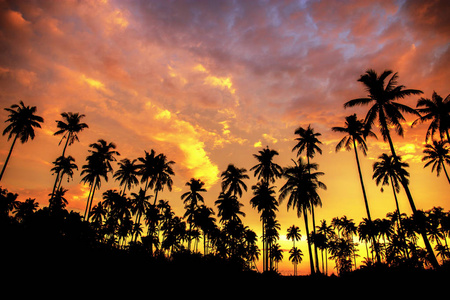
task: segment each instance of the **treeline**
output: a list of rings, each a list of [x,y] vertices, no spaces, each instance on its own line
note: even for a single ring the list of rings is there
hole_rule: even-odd
[[[63,178],[70,180],[78,168],[74,158],[66,153],[69,146],[78,140],[78,135],[89,126],[82,122],[83,114],[69,112],[61,114],[62,119],[57,121],[56,135],[62,136],[60,144],[64,143],[62,155],[53,162],[55,179],[48,206],[39,210],[35,198],[17,202],[17,194],[1,189],[1,211],[2,223],[20,227],[36,216],[44,215],[50,218],[57,216],[65,221],[70,220],[86,229],[88,240],[112,249],[139,249],[150,256],[171,258],[178,253],[191,252],[237,262],[244,269],[256,269],[256,261],[262,256],[263,271],[275,271],[279,262],[283,259],[283,251],[278,243],[281,227],[276,214],[279,205],[284,202],[304,219],[311,273],[327,273],[327,258],[334,259],[339,274],[356,268],[356,234],[367,247],[365,265],[381,264],[394,265],[405,264],[417,267],[429,266],[439,268],[436,253],[444,264],[449,258],[448,237],[448,213],[437,207],[425,212],[417,210],[409,187],[408,165],[396,154],[391,135],[392,128],[399,135],[403,135],[403,113],[409,113],[418,117],[413,124],[431,121],[425,137],[430,143],[425,146],[423,161],[440,175],[442,169],[450,182],[445,165],[450,164],[449,146],[450,110],[450,97],[443,98],[434,92],[432,99],[419,98],[416,110],[396,101],[408,96],[422,94],[420,90],[407,89],[397,83],[398,76],[387,70],[380,75],[369,69],[358,81],[362,82],[369,94],[367,98],[356,98],[345,103],[344,107],[372,105],[364,119],[360,119],[354,114],[346,117],[344,126],[331,129],[345,135],[335,149],[354,150],[367,217],[357,226],[345,217],[333,219],[331,228],[324,219],[320,225],[316,225],[315,210],[323,205],[319,190],[327,188],[320,178],[324,174],[313,160],[316,154],[322,154],[320,136],[311,126],[297,128],[294,149],[298,155],[292,166],[282,167],[273,161],[279,152],[268,147],[253,155],[256,163],[250,170],[259,182],[251,188],[253,194],[250,205],[259,212],[262,225],[262,249],[258,248],[256,232],[244,225],[241,198],[246,189],[247,170],[231,164],[221,174],[221,191],[215,203],[218,214],[204,203],[204,182],[193,177],[186,185],[186,192],[180,197],[185,206],[184,216],[176,216],[167,200],[157,198],[160,191],[172,189],[175,162],[171,161],[162,153],[144,151],[144,156],[133,159],[124,158],[118,162],[118,169],[114,171],[113,164],[120,155],[115,144],[101,139],[90,145],[86,162],[81,168],[81,182],[89,185],[90,189],[83,215],[67,211],[66,189],[62,186]],[[367,137],[377,138],[372,129],[377,121],[384,140],[389,143],[391,153],[382,153],[373,167],[373,178],[377,184],[392,186],[397,211],[388,215],[388,219],[372,220],[357,149],[364,155],[368,152]],[[0,176],[1,181],[17,139],[24,143],[35,137],[34,128],[40,128],[44,119],[36,114],[36,107],[28,107],[22,102],[4,110],[9,111],[8,124],[3,133],[13,140]],[[293,224],[286,235],[295,242],[288,256],[294,265],[294,272],[304,253],[294,245],[300,238],[299,228]],[[413,213],[410,218],[400,213],[396,195],[403,188]],[[120,187],[103,192],[101,201],[93,203],[94,196],[111,174]],[[274,184],[276,180],[284,180],[277,194]],[[58,234],[67,237],[64,228]],[[419,235],[425,247],[420,248]],[[319,250],[322,257],[322,266],[319,257]]]

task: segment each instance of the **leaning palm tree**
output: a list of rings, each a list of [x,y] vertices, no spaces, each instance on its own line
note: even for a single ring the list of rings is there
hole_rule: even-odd
[[[11,123],[3,130],[3,136],[9,133],[8,137],[8,141],[14,136],[12,144],[0,174],[0,182],[2,178],[11,155],[13,149],[17,139],[19,138],[22,143],[26,143],[29,139],[33,140],[35,136],[34,128],[41,128],[40,122],[41,123],[45,122],[43,118],[35,114],[38,109],[34,106],[30,107],[24,105],[23,101],[20,101],[20,105],[15,104],[8,108],[4,109],[9,112],[8,118],[5,122]]]
[[[403,137],[403,128],[401,122],[406,121],[402,113],[416,114],[420,118],[420,114],[414,109],[406,105],[400,103],[395,101],[411,95],[418,95],[423,93],[422,91],[413,89],[407,89],[402,85],[397,85],[397,81],[398,77],[397,72],[393,74],[386,84],[385,81],[393,72],[389,70],[384,71],[379,77],[375,70],[370,69],[357,80],[364,84],[369,94],[368,97],[354,99],[349,101],[344,104],[345,108],[356,106],[361,106],[372,105],[367,114],[364,121],[368,129],[372,128],[377,118],[383,139],[389,143],[391,152],[395,159],[398,159],[390,133],[390,128],[394,128],[397,134]],[[435,269],[439,266],[426,234],[425,228],[421,228],[421,233],[428,253],[430,258],[430,261]],[[410,205],[413,212],[416,216],[417,211],[406,179],[402,178],[400,182],[404,188]]]
[[[55,173],[60,174],[60,177],[58,182],[56,183],[54,188],[57,190],[61,187],[61,183],[64,175],[65,173],[68,177],[67,181],[68,181],[72,178],[73,178],[74,173],[74,169],[78,170],[78,166],[74,163],[75,159],[71,156],[70,155],[67,157],[61,156],[55,161],[52,163],[56,166],[50,170],[54,172]],[[51,195],[53,197],[55,191],[53,191]]]
[[[367,136],[371,136],[376,138],[376,136],[370,129],[366,128],[363,120],[358,120],[356,114],[354,114],[346,117],[345,127],[333,127],[332,131],[346,134],[340,141],[336,146],[336,152],[340,151],[343,147],[349,152],[353,147],[357,164],[358,172],[364,200],[367,216],[369,221],[372,222],[372,219],[370,213],[368,201],[364,184],[358,155],[357,146],[358,145],[363,154],[367,156],[367,145],[365,141]],[[379,263],[380,261],[379,250],[376,249],[377,259]]]
[[[320,154],[322,154],[322,149],[318,146],[323,143],[317,138],[321,136],[321,134],[315,132],[311,125],[308,125],[307,130],[302,127],[297,128],[294,133],[300,135],[296,139],[297,143],[292,150],[293,151],[297,150],[297,156],[300,157],[301,153],[305,152],[307,159],[307,163],[310,164],[310,159],[315,156],[316,151]],[[315,215],[315,211],[314,207],[318,205],[321,206],[322,204],[319,200],[317,203],[316,199],[310,199],[315,202],[310,206],[311,216],[312,214],[313,231],[314,235],[316,234]],[[317,247],[318,246],[314,245],[314,251],[315,255],[316,267],[317,272],[320,272],[319,267],[318,254]]]
[[[244,168],[238,168],[232,164],[229,164],[226,170],[221,174],[222,180],[222,191],[225,193],[229,193],[235,195],[233,196],[239,195],[239,197],[242,197],[243,189],[247,192],[247,187],[243,180],[245,179],[249,179],[249,176],[245,174],[248,171]]]
[[[424,167],[429,167],[427,166],[432,165],[432,173],[435,169],[438,177],[442,169],[443,169],[449,183],[450,183],[450,179],[444,164],[450,164],[450,150],[447,145],[449,143],[446,141],[440,141],[433,141],[432,145],[429,144],[425,145],[425,149],[423,151],[424,154],[426,154],[422,159],[422,161],[428,161]]]
[[[279,155],[278,151],[272,150],[267,147],[267,148],[259,151],[259,154],[252,155],[258,160],[258,164],[252,167],[249,171],[254,171],[254,176],[258,178],[258,179],[262,179],[267,182],[275,182],[276,179],[281,177],[282,173],[282,168],[277,164],[272,162],[274,156]]]
[[[317,169],[317,164],[305,164],[300,157],[299,162],[295,162],[295,166],[284,168],[283,177],[287,180],[280,190],[279,199],[280,204],[284,199],[288,198],[287,209],[292,207],[297,210],[297,216],[300,217],[303,213],[305,224],[306,232],[309,232],[307,216],[307,210],[311,209],[311,204],[320,199],[318,192],[318,188],[326,189],[326,186],[317,179],[320,176],[325,174],[321,172],[310,172]],[[311,248],[311,242],[308,233],[307,237],[309,254],[310,260],[311,274],[315,273],[312,253]]]
[[[450,129],[450,94],[444,99],[435,92],[433,92],[431,100],[427,98],[420,98],[417,103],[417,111],[420,113],[425,114],[413,122],[413,126],[419,122],[431,121],[427,131],[425,140],[432,139],[436,132],[438,132],[442,141],[445,134],[448,142],[450,139],[449,131]]]

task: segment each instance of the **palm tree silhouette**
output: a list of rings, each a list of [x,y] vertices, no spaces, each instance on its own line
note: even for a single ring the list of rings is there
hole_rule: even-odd
[[[293,225],[287,229],[287,233],[286,238],[293,241],[293,246],[295,249],[295,241],[299,241],[301,238],[300,230],[298,226]]]
[[[289,260],[293,263],[294,267],[294,276],[297,276],[297,265],[302,262],[302,257],[303,255],[302,250],[294,246],[289,252]]]
[[[261,178],[266,182],[275,182],[276,179],[281,177],[282,173],[282,168],[277,164],[272,162],[274,156],[279,155],[277,151],[269,149],[268,147],[258,152],[259,154],[252,155],[257,159],[259,163],[251,168],[250,171],[254,171],[254,176],[261,180]]]
[[[81,180],[82,182],[90,184],[90,192],[87,200],[85,212],[84,216],[85,220],[89,220],[89,216],[95,192],[95,190],[101,186],[101,176],[108,182],[108,173],[113,171],[111,165],[111,161],[116,161],[115,155],[119,156],[121,154],[114,150],[117,146],[113,143],[107,143],[105,140],[101,139],[96,143],[94,143],[89,146],[94,150],[89,150],[90,154],[87,158],[87,164],[83,165],[81,175],[86,174]]]
[[[135,164],[137,160],[135,158],[132,162],[127,158],[125,158],[118,163],[119,167],[119,169],[115,172],[113,176],[116,180],[120,180],[119,186],[124,186],[124,187],[122,191],[122,195],[126,195],[125,194],[126,189],[131,190],[132,187],[139,184],[139,180],[137,179],[137,175],[139,174],[138,170],[138,166]]]
[[[8,142],[13,135],[14,137],[12,144],[0,174],[0,181],[1,181],[10,158],[13,149],[17,139],[19,138],[22,144],[26,143],[29,139],[33,140],[35,136],[34,128],[41,128],[40,122],[41,123],[45,122],[43,118],[35,114],[38,109],[34,106],[30,107],[24,105],[23,101],[20,101],[20,105],[14,104],[9,108],[4,108],[9,114],[8,118],[5,122],[11,123],[3,130],[3,136],[9,133],[8,138]]]
[[[396,160],[397,157],[390,133],[389,127],[394,128],[398,135],[403,136],[403,129],[400,121],[406,121],[401,112],[414,114],[420,117],[420,114],[414,109],[408,106],[394,101],[405,98],[406,96],[422,94],[422,91],[413,89],[407,89],[402,85],[397,85],[398,74],[394,73],[385,85],[385,81],[393,72],[389,70],[384,71],[379,77],[375,70],[370,69],[357,80],[364,84],[369,94],[367,98],[359,98],[348,101],[344,105],[345,108],[349,107],[367,105],[373,105],[369,110],[366,116],[365,121],[366,126],[369,130],[374,124],[376,119],[378,119],[380,130],[383,137],[384,141],[388,141],[392,155]],[[422,229],[422,236],[428,253],[430,257],[430,261],[435,269],[439,266],[427,237],[424,229]],[[416,214],[417,212],[407,181],[402,178],[401,183],[405,191],[413,213]]]
[[[138,193],[131,193],[131,197],[132,196],[130,200],[131,210],[136,217],[135,225],[136,224],[140,224],[141,217],[148,209],[150,205],[149,199],[153,196],[149,195],[146,195],[145,191],[141,187]],[[134,238],[135,242],[137,239],[137,233]],[[121,194],[124,195],[124,193]]]
[[[334,127],[331,129],[335,132],[346,133],[347,135],[343,137],[336,147],[336,152],[340,151],[344,146],[347,151],[350,151],[353,147],[355,154],[361,187],[362,189],[365,205],[367,216],[370,223],[372,220],[370,213],[368,201],[364,185],[360,164],[358,156],[357,148],[357,144],[364,155],[367,155],[367,146],[365,140],[367,136],[371,136],[376,138],[376,136],[370,129],[366,128],[363,120],[358,120],[356,114],[354,114],[346,117],[345,127]],[[378,262],[380,262],[380,258],[378,249],[376,249],[376,254]]]
[[[445,134],[448,140],[446,141],[450,141],[449,131],[450,127],[450,94],[444,99],[435,92],[433,92],[431,100],[427,98],[420,98],[417,103],[416,107],[418,112],[423,114],[425,114],[413,122],[413,126],[420,122],[431,121],[427,131],[425,140],[432,139],[436,132],[438,130],[441,140],[442,140]]]
[[[317,138],[322,135],[319,133],[315,133],[313,128],[311,128],[311,125],[308,125],[307,129],[300,127],[296,129],[294,133],[299,135],[299,137],[295,139],[299,142],[293,147],[292,151],[298,150],[297,157],[300,157],[301,153],[304,152],[306,153],[307,163],[310,164],[310,158],[314,157],[316,151],[320,154],[322,154],[322,151],[318,145],[323,143]],[[314,207],[318,205],[322,205],[320,198],[312,199],[311,200],[316,202],[311,203],[310,210],[312,215],[313,229],[313,233],[316,234],[315,216],[315,212]],[[319,267],[317,247],[314,244],[314,249],[316,265],[316,270],[318,273],[320,272]]]
[[[423,167],[427,167],[432,164],[432,173],[435,169],[438,177],[442,169],[443,169],[449,183],[450,183],[450,179],[444,164],[450,164],[450,150],[447,146],[448,141],[440,141],[433,141],[432,145],[429,144],[425,145],[425,149],[423,151],[424,154],[426,154],[422,159],[422,161],[429,161]]]
[[[274,187],[269,187],[270,182],[274,183],[276,179],[282,177],[282,167],[272,161],[275,156],[280,154],[276,151],[271,149],[267,146],[265,149],[258,151],[259,154],[252,155],[257,159],[258,163],[249,170],[254,171],[254,176],[261,180],[262,177],[261,183],[251,187],[255,195],[250,202],[253,208],[257,208],[258,212],[262,212],[261,216],[262,226],[263,257],[263,272],[268,270],[267,242],[265,238],[265,227],[266,219],[270,217],[276,208],[276,198],[272,195],[276,193],[273,190]]]
[[[330,225],[328,226],[325,219],[323,221],[322,219],[320,226],[317,227],[318,231],[317,235],[321,235],[320,242],[320,249],[325,252],[325,258],[326,262],[325,273],[328,274],[328,255],[327,251],[328,247],[328,241],[333,238],[335,234],[332,226]],[[324,270],[323,261],[323,252],[322,253],[322,267]]]
[[[242,188],[247,192],[247,187],[243,180],[245,179],[249,179],[249,176],[245,174],[248,171],[244,168],[238,168],[232,164],[229,164],[226,170],[221,174],[222,180],[222,191],[225,193],[232,193],[234,196],[239,195],[239,197],[242,197]]]
[[[154,162],[154,173],[152,178],[150,182],[150,187],[154,189],[155,193],[154,204],[156,204],[157,199],[159,191],[163,191],[166,185],[170,192],[172,190],[173,181],[171,176],[175,175],[174,170],[173,172],[172,165],[176,163],[173,161],[168,161],[166,155],[160,153],[155,157]]]
[[[311,208],[313,202],[320,200],[318,188],[326,189],[326,186],[317,178],[325,173],[319,172],[311,173],[311,170],[317,170],[317,164],[305,164],[300,157],[298,163],[294,162],[296,166],[284,168],[283,177],[286,179],[286,183],[281,187],[279,198],[280,204],[287,196],[288,198],[287,208],[294,207],[297,211],[297,215],[299,218],[303,214],[305,222],[306,232],[309,233],[307,214],[307,210]],[[310,260],[311,274],[315,273],[310,241],[309,234],[307,234],[308,247]]]
[[[61,182],[65,173],[69,176],[67,180],[69,183],[69,179],[73,178],[74,171],[72,170],[77,169],[78,171],[78,167],[75,163],[74,164],[75,160],[72,156],[69,155],[68,157],[61,156],[55,161],[52,163],[56,166],[51,169],[54,173],[61,174],[56,176],[58,177],[56,178],[60,177],[58,182],[56,183],[55,184],[54,188],[59,189],[61,186]],[[55,191],[54,191],[50,194],[51,198],[54,195]]]
[[[67,146],[72,145],[75,141],[79,141],[77,134],[83,130],[83,129],[88,128],[88,125],[84,123],[81,123],[81,119],[86,116],[83,114],[69,112],[67,113],[65,112],[61,114],[63,121],[57,121],[57,128],[60,129],[53,134],[56,135],[63,135],[58,145],[60,145],[65,138],[67,143],[65,143],[61,157],[64,157]],[[60,175],[58,171],[56,174],[55,183],[52,192],[52,198],[57,186],[58,180]]]
[[[204,184],[200,179],[191,178],[189,182],[186,183],[186,186],[189,186],[190,190],[182,195],[181,198],[184,202],[186,211],[183,218],[187,218],[187,221],[190,225],[189,232],[194,228],[195,220],[195,215],[198,208],[199,207],[198,202],[204,203],[204,199],[200,192],[206,192],[206,189],[203,188]],[[190,243],[191,239],[189,239],[188,248],[190,251]]]
[[[221,192],[219,196],[218,200],[215,201],[215,205],[217,206],[218,210],[218,217],[220,217],[220,223],[226,223],[232,221],[238,223],[243,223],[239,216],[245,217],[245,213],[240,208],[244,205],[239,202],[237,197],[228,193]]]

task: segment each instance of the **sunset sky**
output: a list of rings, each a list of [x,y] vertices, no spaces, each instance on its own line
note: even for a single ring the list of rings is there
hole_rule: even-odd
[[[329,189],[320,192],[324,207],[316,209],[316,221],[346,215],[358,224],[366,215],[353,152],[335,152],[334,148],[343,135],[331,132],[331,127],[344,125],[344,117],[356,112],[363,119],[368,108],[344,109],[343,104],[350,99],[367,96],[364,87],[356,80],[370,67],[381,73],[388,68],[399,74],[399,84],[423,91],[426,98],[431,98],[433,90],[445,98],[450,92],[450,5],[448,1],[193,1],[0,1],[0,108],[7,108],[23,99],[25,105],[37,106],[37,113],[46,120],[34,139],[25,144],[17,143],[1,183],[3,187],[20,195],[19,200],[35,197],[42,207],[47,205],[54,179],[50,171],[52,163],[62,152],[59,136],[53,137],[61,112],[78,112],[84,114],[88,129],[79,134],[80,142],[69,147],[66,153],[74,156],[80,171],[88,152],[88,145],[100,139],[116,143],[120,158],[134,159],[153,149],[176,162],[173,192],[163,192],[160,198],[168,200],[178,216],[185,214],[180,195],[187,190],[185,183],[192,177],[201,179],[207,184],[206,204],[213,208],[220,191],[220,174],[231,163],[248,170],[256,164],[253,154],[267,146],[280,152],[276,162],[282,166],[292,165],[295,128],[310,124],[321,136],[323,154],[313,158],[325,175],[321,179]],[[421,160],[427,124],[409,127],[416,117],[407,115],[404,138],[392,134],[397,151],[410,165],[411,189],[417,208],[427,210],[437,205],[450,210],[449,186],[443,173],[439,178],[430,168],[424,169]],[[375,127],[379,140],[368,138],[369,154],[361,160],[372,218],[382,218],[396,208],[390,186],[382,193],[372,180],[372,165],[379,155],[390,150]],[[280,243],[285,252],[280,271],[286,275],[293,271],[287,252],[293,245],[285,239],[287,228],[294,224],[301,227],[304,261],[299,267],[299,274],[309,274],[304,222],[282,202],[277,217],[281,224]],[[84,210],[88,188],[80,184],[80,176],[78,171],[71,182],[63,181],[70,210]],[[243,222],[260,235],[261,227],[258,214],[249,204],[256,179],[249,171],[248,190],[241,199],[246,215]],[[0,166],[4,163],[11,144],[5,136],[0,136]],[[109,183],[103,183],[93,202],[98,202],[106,189],[119,187],[109,175]],[[399,197],[401,212],[412,213],[402,190]],[[412,96],[401,102],[414,108],[419,97]],[[0,122],[7,120],[7,112],[1,109]],[[276,182],[277,191],[284,182],[280,180]]]

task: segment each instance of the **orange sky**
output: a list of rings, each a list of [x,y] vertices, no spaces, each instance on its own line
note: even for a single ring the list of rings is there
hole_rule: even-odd
[[[164,153],[176,163],[173,193],[162,193],[179,215],[184,213],[180,196],[187,188],[183,185],[192,177],[200,178],[207,183],[206,204],[212,207],[220,191],[219,176],[229,163],[249,170],[256,162],[252,155],[267,145],[281,153],[276,162],[286,167],[295,156],[292,151],[295,127],[311,125],[321,134],[323,155],[314,158],[325,175],[322,180],[329,188],[321,193],[323,206],[316,211],[317,221],[345,215],[359,223],[365,212],[353,152],[335,153],[334,148],[342,136],[331,132],[331,126],[343,126],[345,116],[356,112],[363,119],[367,108],[344,110],[343,103],[350,99],[365,96],[364,88],[356,80],[370,67],[380,72],[389,68],[399,73],[399,84],[422,90],[429,99],[434,90],[443,97],[449,94],[450,64],[449,38],[450,34],[449,5],[446,1],[351,1],[338,5],[325,1],[272,1],[260,3],[256,1],[173,1],[87,1],[77,4],[71,1],[36,1],[30,2],[0,1],[0,107],[4,108],[23,100],[26,105],[37,106],[38,112],[45,120],[42,130],[36,131],[36,140],[16,146],[2,182],[3,187],[20,194],[20,201],[32,196],[45,206],[54,180],[50,173],[51,163],[61,154],[62,146],[58,147],[59,137],[53,136],[61,112],[82,112],[90,128],[79,135],[81,141],[67,149],[81,169],[90,144],[101,138],[116,143],[122,158],[138,158],[151,149]],[[438,205],[449,211],[448,184],[444,176],[437,177],[420,162],[427,124],[412,129],[408,126],[415,118],[406,115],[405,137],[392,136],[396,147],[410,165],[411,189],[417,207],[424,210]],[[373,161],[389,148],[382,140],[370,139],[368,156],[360,158],[373,218],[381,218],[394,209],[393,195],[388,187],[383,194],[371,179]],[[278,215],[282,248],[288,250],[292,243],[285,241],[286,229],[293,224],[300,226],[305,241],[304,222],[282,204]],[[70,209],[84,209],[87,189],[79,184],[80,177],[78,172],[73,181],[65,184]],[[250,206],[251,188],[257,181],[252,177],[247,183],[249,190],[241,199],[247,216],[243,222],[260,234],[259,216]],[[0,139],[0,164],[4,163],[10,144],[3,135]],[[304,261],[299,267],[299,274],[309,273],[307,248],[303,244]],[[293,272],[286,251],[280,269],[284,273]],[[411,214],[407,201],[402,192],[399,198],[401,211]],[[96,193],[98,202],[103,191],[118,185],[111,180]],[[414,107],[418,97],[410,97],[402,102]],[[0,119],[6,121],[7,113],[1,110]],[[278,189],[284,183],[277,181]]]

